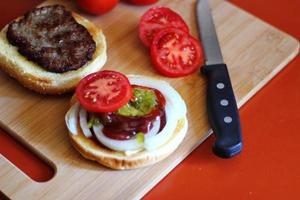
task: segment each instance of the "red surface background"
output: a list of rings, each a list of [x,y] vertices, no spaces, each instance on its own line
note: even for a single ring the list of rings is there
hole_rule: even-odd
[[[210,150],[214,140],[212,136],[201,145],[151,191],[143,198],[146,199],[249,199],[270,199],[274,200],[281,199],[300,199],[300,193],[300,77],[300,56],[297,56],[293,61],[245,105],[240,110],[244,143],[244,149],[241,155],[231,159],[225,160],[216,157]],[[300,40],[300,0],[289,0],[285,1],[275,0],[232,0],[230,1]],[[23,157],[24,151],[21,147],[17,147],[4,133],[0,131],[0,152],[21,167],[36,180],[42,181],[48,177],[51,171],[46,168],[44,164],[38,162],[27,154]],[[12,0],[8,1],[0,1],[1,14],[0,27],[40,2],[41,0]]]

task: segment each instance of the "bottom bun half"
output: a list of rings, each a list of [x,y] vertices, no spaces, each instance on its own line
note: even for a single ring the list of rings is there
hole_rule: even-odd
[[[69,134],[72,144],[81,155],[87,159],[95,161],[109,168],[122,170],[127,169],[132,169],[142,167],[153,164],[160,161],[164,159],[168,156],[175,151],[186,135],[188,124],[186,117],[184,117],[177,121],[177,126],[171,138],[164,144],[155,150],[149,151],[144,150],[134,153],[130,155],[126,155],[126,153],[112,150],[102,146],[93,140],[85,137],[81,130],[79,126],[77,127],[78,131],[78,135]]]

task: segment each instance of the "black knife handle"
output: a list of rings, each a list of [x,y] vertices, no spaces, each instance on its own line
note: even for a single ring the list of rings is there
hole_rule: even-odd
[[[206,75],[208,80],[207,93],[207,106],[209,122],[212,127],[212,129],[216,136],[216,141],[213,147],[213,150],[216,155],[223,158],[229,158],[241,152],[242,146],[242,141],[240,121],[239,115],[235,98],[227,68],[226,64],[218,64],[216,65],[206,65],[202,67],[202,72]]]

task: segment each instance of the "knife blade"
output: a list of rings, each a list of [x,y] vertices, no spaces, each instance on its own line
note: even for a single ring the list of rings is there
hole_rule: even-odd
[[[218,156],[224,158],[229,158],[241,152],[242,148],[242,137],[239,114],[227,67],[224,62],[215,27],[208,0],[198,0],[197,2],[196,9],[198,28],[205,56],[205,63],[201,70],[203,74],[207,77],[207,109],[209,122],[216,137],[216,140],[213,146],[213,152]]]

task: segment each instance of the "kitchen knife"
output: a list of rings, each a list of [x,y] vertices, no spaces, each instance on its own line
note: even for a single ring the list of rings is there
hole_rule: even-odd
[[[242,148],[242,139],[239,115],[235,98],[230,79],[226,64],[224,63],[215,28],[210,9],[208,0],[198,0],[196,8],[198,27],[205,56],[205,63],[201,70],[203,74],[207,77],[207,104],[208,118],[213,131],[216,136],[216,141],[213,146],[213,150],[216,155],[223,158],[229,158],[239,153]]]

